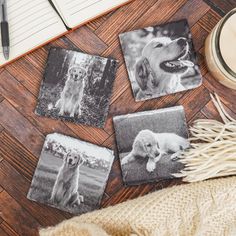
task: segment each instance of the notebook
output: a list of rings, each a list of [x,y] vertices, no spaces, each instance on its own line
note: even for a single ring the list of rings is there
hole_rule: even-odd
[[[65,34],[69,29],[73,29],[95,18],[128,2],[129,0],[76,0],[8,0],[8,16],[10,40],[10,57],[8,61],[5,60],[2,51],[2,47],[0,50],[0,67],[11,61],[43,45],[52,40]]]

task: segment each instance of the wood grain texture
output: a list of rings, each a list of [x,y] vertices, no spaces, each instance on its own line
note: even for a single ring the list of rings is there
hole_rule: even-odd
[[[0,236],[26,236],[37,235],[38,227],[52,225],[70,217],[71,215],[43,205],[29,201],[26,197],[45,137],[48,133],[57,132],[72,136],[97,144],[116,149],[112,117],[117,115],[155,109],[177,105],[184,105],[189,126],[197,118],[207,118],[221,120],[210,98],[210,93],[216,92],[221,96],[226,110],[236,118],[236,92],[226,88],[217,82],[208,71],[204,59],[204,44],[206,37],[223,15],[236,5],[236,0],[225,1],[219,0],[145,0],[134,0],[127,5],[93,21],[73,32],[37,50],[0,70]],[[108,118],[104,129],[100,129],[39,117],[34,114],[35,105],[46,62],[48,51],[51,46],[77,50],[99,55],[112,57],[119,60],[119,66],[113,90]],[[197,51],[198,62],[204,79],[202,86],[196,89],[143,102],[135,102],[132,93],[118,38],[119,33],[182,18],[187,18],[193,35],[194,45]],[[117,158],[114,162],[102,203],[103,207],[108,206],[180,183],[180,181],[165,181],[133,187],[123,187],[119,162]]]
[[[225,14],[233,8],[235,8],[236,7],[236,3],[235,0],[205,0],[205,2],[209,4],[212,8],[220,14],[223,15]]]

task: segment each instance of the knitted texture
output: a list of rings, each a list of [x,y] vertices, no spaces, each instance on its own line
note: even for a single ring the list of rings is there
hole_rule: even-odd
[[[212,180],[186,185],[177,186],[152,193],[143,197],[125,202],[115,206],[79,216],[63,222],[57,226],[40,230],[40,236],[72,236],[76,235],[83,236],[107,236],[103,229],[110,235],[115,236],[128,236],[132,235],[145,236],[214,236],[231,236],[236,235],[236,177]],[[96,233],[90,230],[98,226],[101,228],[96,228]],[[81,227],[86,227],[86,231],[81,231]],[[83,225],[86,223],[95,225]]]

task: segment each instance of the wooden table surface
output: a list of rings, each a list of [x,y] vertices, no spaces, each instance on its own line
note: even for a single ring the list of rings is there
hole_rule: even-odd
[[[26,197],[44,140],[46,135],[55,131],[83,139],[90,142],[109,147],[114,149],[114,132],[112,124],[112,116],[127,113],[173,106],[179,104],[184,106],[189,124],[197,118],[211,118],[220,119],[210,99],[209,93],[216,92],[221,96],[227,109],[232,115],[236,115],[236,92],[222,86],[209,74],[204,61],[204,42],[208,34],[225,13],[236,6],[236,0],[174,0],[136,0],[123,7],[84,26],[75,31],[24,57],[0,70],[0,211],[0,236],[7,236],[20,235],[27,236],[37,235],[37,228],[56,224],[72,216],[58,210],[29,201]],[[52,45],[70,49],[78,48],[85,52],[105,56],[111,56],[117,58],[120,62],[110,107],[109,117],[103,130],[39,117],[34,114],[34,110],[41,80],[45,66],[48,50]],[[202,86],[193,90],[163,97],[159,99],[136,103],[133,98],[117,35],[122,32],[138,28],[157,24],[182,18],[187,18],[191,27],[195,47],[198,52],[198,58],[204,80]],[[158,183],[126,188],[122,186],[120,167],[117,159],[113,166],[103,200],[104,207],[143,195],[149,192],[177,184],[177,181],[162,181]]]

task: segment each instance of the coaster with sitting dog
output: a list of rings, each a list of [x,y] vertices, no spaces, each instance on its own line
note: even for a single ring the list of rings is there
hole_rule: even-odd
[[[176,22],[172,22],[165,24],[124,33],[120,35],[120,40],[126,64],[134,95],[136,101],[140,101],[155,98],[174,93],[195,88],[201,85],[202,81],[202,78],[199,67],[196,62],[196,55],[193,44],[190,29],[187,20],[181,20]]]
[[[51,48],[45,73],[41,86],[38,102],[35,113],[39,115],[74,122],[102,128],[104,126],[106,118],[108,114],[109,104],[116,72],[117,65],[117,61],[110,59],[90,55],[74,51],[57,48]]]
[[[47,135],[41,154],[27,197],[31,200],[45,204],[77,215],[95,210],[99,208],[100,204],[114,159],[113,151],[106,148],[101,147],[70,137],[55,133]]]
[[[178,157],[181,152],[189,147],[188,135],[188,131],[185,116],[184,108],[180,106],[156,110],[143,112],[113,117],[113,119],[119,156],[121,163],[122,174],[124,183],[127,185],[135,185],[149,182],[153,182],[164,179],[169,179],[174,178],[172,174],[178,173],[185,167],[178,161]]]

